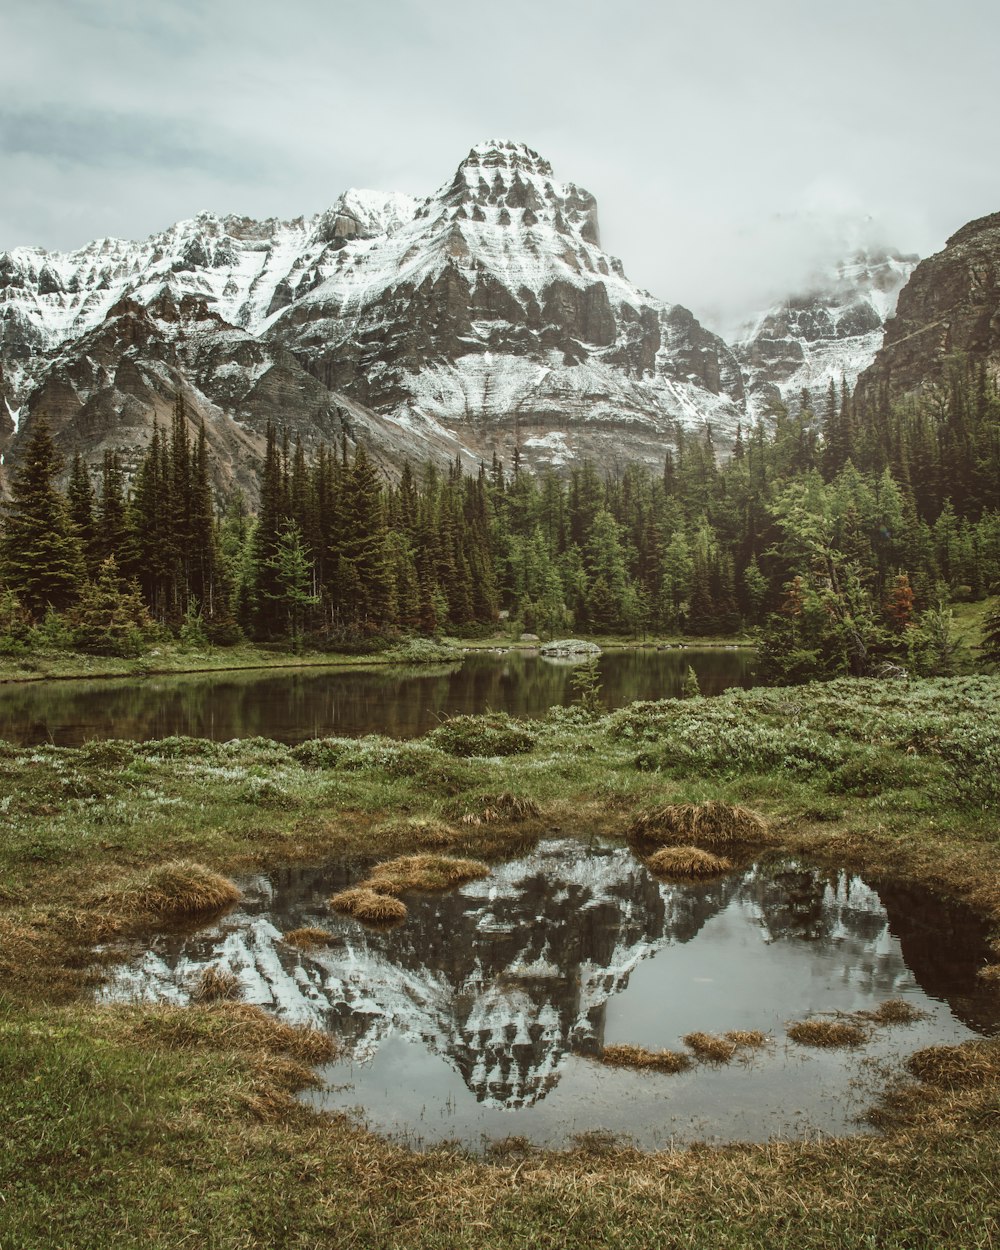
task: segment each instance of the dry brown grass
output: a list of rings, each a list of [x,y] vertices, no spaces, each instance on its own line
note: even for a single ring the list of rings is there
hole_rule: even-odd
[[[117,890],[100,896],[97,903],[110,911],[128,919],[150,916],[160,919],[217,912],[234,905],[242,896],[235,883],[201,864],[187,860],[175,860],[156,866],[144,874],[127,882]]]
[[[1000,964],[990,964],[980,969],[977,974],[980,979],[990,984],[1000,987]]]
[[[403,902],[389,894],[377,892],[366,885],[362,885],[339,892],[329,900],[331,907],[365,923],[374,924],[391,924],[401,922],[407,916],[407,908]]]
[[[728,1038],[704,1032],[697,1031],[687,1034],[683,1039],[684,1043],[693,1051],[701,1062],[728,1063],[734,1056],[737,1050],[737,1044]]]
[[[670,804],[642,813],[631,822],[627,832],[630,837],[647,841],[668,844],[685,844],[692,842],[715,845],[772,843],[774,839],[767,823],[759,814],[746,807],[713,800],[698,804]]]
[[[628,1044],[616,1044],[605,1047],[601,1056],[601,1062],[608,1066],[673,1073],[678,1073],[690,1067],[692,1062],[688,1056],[682,1053],[668,1050],[653,1051],[639,1046]]]
[[[794,1023],[786,1031],[789,1038],[798,1044],[821,1048],[830,1048],[853,1047],[861,1045],[867,1040],[867,1032],[860,1025],[838,1020],[813,1019]]]
[[[768,1045],[771,1039],[764,1032],[757,1030],[729,1030],[724,1035],[725,1039],[730,1042],[739,1049],[758,1049]]]
[[[499,822],[516,823],[541,817],[541,809],[533,800],[515,795],[508,791],[493,795],[486,795],[479,799],[475,811],[464,810],[457,814],[462,824],[477,826]]]
[[[291,930],[283,934],[283,940],[288,944],[305,950],[340,945],[341,941],[340,937],[322,928],[306,926]]]
[[[936,1045],[917,1051],[908,1058],[905,1065],[908,1071],[919,1080],[928,1084],[950,1089],[971,1088],[997,1081],[1000,1076],[1000,1050],[995,1043],[970,1042],[957,1045]]]
[[[123,1034],[131,1033],[136,1039],[180,1049],[236,1050],[286,1056],[301,1063],[316,1065],[331,1059],[336,1053],[336,1047],[330,1035],[313,1028],[293,1026],[270,1015],[258,1006],[242,1003],[219,1003],[211,1006],[191,1007],[160,1006],[121,1013]]]
[[[733,863],[729,859],[692,846],[670,846],[661,848],[648,857],[646,862],[651,871],[662,877],[681,879],[702,879],[726,873],[733,868]]]
[[[882,1003],[875,1009],[869,1012],[858,1013],[860,1019],[866,1019],[880,1025],[909,1024],[927,1017],[926,1012],[901,999],[891,999]]]
[[[434,891],[445,890],[468,881],[487,876],[490,870],[488,865],[478,860],[457,858],[429,853],[404,856],[378,864],[370,872],[363,886],[378,893],[396,895],[411,891]]]
[[[208,1003],[238,999],[240,992],[240,980],[233,972],[221,965],[208,965],[195,981],[191,993],[191,1000],[197,1003]]]

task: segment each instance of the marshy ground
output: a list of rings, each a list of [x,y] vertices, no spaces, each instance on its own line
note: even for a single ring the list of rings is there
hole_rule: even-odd
[[[1000,1054],[992,1039],[921,1051],[909,1059],[909,1080],[888,1092],[877,1108],[877,1135],[647,1153],[592,1138],[567,1151],[499,1154],[483,1161],[446,1145],[419,1155],[295,1102],[330,1039],[302,1033],[224,995],[191,1007],[95,1006],[91,994],[103,975],[94,947],[180,918],[167,901],[177,863],[194,862],[222,878],[299,863],[355,861],[361,871],[378,861],[425,852],[497,862],[556,829],[636,837],[635,823],[670,806],[720,802],[759,813],[781,849],[963,900],[1000,928],[1000,867],[996,815],[1000,794],[1000,680],[982,677],[920,682],[846,682],[778,690],[733,691],[715,699],[639,704],[596,719],[558,708],[546,721],[523,725],[498,716],[449,725],[419,741],[331,740],[291,749],[261,738],[223,744],[177,738],[143,744],[104,742],[74,750],[0,747],[0,797],[6,829],[0,849],[0,1069],[3,1075],[0,1244],[21,1247],[176,1246],[567,1247],[586,1246],[841,1247],[990,1246],[997,1203],[996,1157],[1000,1146]],[[532,804],[519,819],[461,819],[490,810],[505,792]]]

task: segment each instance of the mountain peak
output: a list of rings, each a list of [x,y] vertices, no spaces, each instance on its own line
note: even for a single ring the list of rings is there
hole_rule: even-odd
[[[505,225],[520,224],[530,228],[541,221],[552,226],[562,235],[575,234],[586,243],[600,246],[596,198],[591,193],[573,184],[561,184],[554,182],[551,164],[532,149],[519,142],[504,140],[488,140],[474,146],[459,166],[451,183],[438,194],[445,204],[481,223]]]
[[[460,167],[509,168],[546,177],[552,177],[552,165],[532,149],[520,142],[508,140],[490,139],[474,145]]]

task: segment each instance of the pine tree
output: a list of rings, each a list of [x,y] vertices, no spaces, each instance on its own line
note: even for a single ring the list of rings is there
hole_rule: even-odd
[[[71,522],[80,545],[88,575],[92,577],[96,574],[100,561],[95,520],[95,494],[89,472],[80,454],[76,453],[73,460],[67,492],[67,503]]]
[[[0,565],[6,585],[32,613],[41,614],[49,606],[61,611],[76,599],[84,576],[85,568],[79,540],[75,534],[66,503],[54,483],[59,470],[59,460],[45,417],[35,418],[11,486],[11,502],[6,506],[0,546]]]

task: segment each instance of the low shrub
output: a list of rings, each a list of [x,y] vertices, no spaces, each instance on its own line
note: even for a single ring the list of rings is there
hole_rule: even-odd
[[[535,748],[538,732],[502,713],[494,713],[482,716],[457,716],[447,721],[429,734],[427,740],[430,744],[449,755],[463,757],[504,757],[527,753]]]

